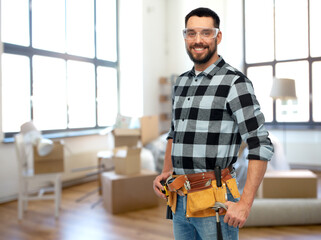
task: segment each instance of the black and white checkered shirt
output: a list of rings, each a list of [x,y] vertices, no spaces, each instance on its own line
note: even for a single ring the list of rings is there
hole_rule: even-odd
[[[249,150],[248,159],[265,160],[270,160],[273,154],[273,146],[263,125],[265,120],[255,95],[251,81],[243,74],[228,64],[220,57],[217,61],[196,77],[194,69],[183,74],[177,78],[174,88],[173,97],[172,123],[168,138],[173,138],[172,153],[172,161],[175,174],[186,174],[209,171],[213,170],[216,165],[225,168],[236,162],[239,148],[242,140],[247,142]]]

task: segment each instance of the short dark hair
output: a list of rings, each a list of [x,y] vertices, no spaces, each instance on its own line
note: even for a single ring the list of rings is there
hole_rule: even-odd
[[[220,24],[220,19],[218,15],[212,10],[208,8],[198,8],[193,10],[188,14],[186,15],[185,20],[185,28],[187,25],[187,23],[190,17],[194,16],[203,17],[212,17],[212,18],[214,22],[214,27],[219,28]]]

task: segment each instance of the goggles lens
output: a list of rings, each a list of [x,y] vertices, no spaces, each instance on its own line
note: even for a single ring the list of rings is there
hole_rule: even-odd
[[[209,39],[216,38],[217,34],[218,34],[219,30],[218,28],[185,28],[183,31],[183,35],[186,40],[196,40],[198,33],[200,37],[202,39]]]

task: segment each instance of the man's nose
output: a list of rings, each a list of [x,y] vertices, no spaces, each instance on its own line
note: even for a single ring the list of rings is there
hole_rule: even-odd
[[[196,35],[195,42],[201,42],[202,40],[200,32],[197,32]]]

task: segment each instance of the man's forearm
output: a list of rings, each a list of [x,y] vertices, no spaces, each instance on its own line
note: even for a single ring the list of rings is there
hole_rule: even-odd
[[[257,160],[249,160],[247,175],[247,179],[245,185],[240,201],[244,202],[245,203],[250,207],[251,207],[255,197],[257,191],[262,181],[267,168],[267,161]]]
[[[173,168],[171,159],[172,145],[173,139],[168,139],[166,147],[165,156],[164,161],[163,168],[162,172],[165,173],[174,171],[173,170]]]
[[[173,170],[173,168],[171,158],[172,142],[173,140],[172,139],[168,139],[166,149],[165,156],[162,173],[161,174],[157,176],[153,182],[153,188],[157,196],[162,197],[160,198],[166,199],[166,195],[159,190],[164,190],[164,188],[161,184],[160,181],[165,180],[172,174]]]

